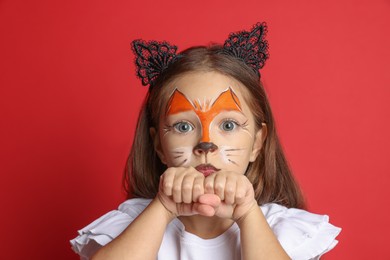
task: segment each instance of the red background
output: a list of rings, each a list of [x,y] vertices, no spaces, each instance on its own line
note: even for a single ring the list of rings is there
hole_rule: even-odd
[[[0,5],[0,150],[1,170],[0,198],[1,214],[0,259],[78,259],[71,250],[68,240],[76,236],[76,231],[119,204],[124,198],[121,183],[122,172],[131,144],[138,111],[146,90],[135,76],[130,41],[136,38],[166,40],[178,45],[180,50],[193,45],[223,42],[229,32],[250,28],[256,21],[266,21],[269,27],[270,59],[261,73],[272,104],[281,138],[292,167],[306,195],[311,212],[330,214],[332,223],[343,228],[338,246],[327,255],[326,259],[382,259],[387,255],[390,213],[388,207],[390,176],[389,156],[390,80],[389,64],[390,58],[390,2],[386,0],[348,1],[229,1],[129,1],[45,1],[1,0]]]

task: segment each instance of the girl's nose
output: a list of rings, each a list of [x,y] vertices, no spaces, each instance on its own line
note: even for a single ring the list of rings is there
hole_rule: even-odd
[[[211,142],[200,142],[199,144],[195,146],[193,150],[196,155],[199,155],[206,154],[210,152],[212,153],[218,149],[218,146]]]

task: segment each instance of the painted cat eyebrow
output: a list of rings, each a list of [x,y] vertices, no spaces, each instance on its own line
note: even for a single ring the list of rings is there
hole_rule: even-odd
[[[181,92],[177,89],[175,89],[169,100],[167,104],[166,112],[166,116],[188,111],[194,111],[199,119],[201,123],[202,138],[201,142],[210,142],[210,133],[209,128],[212,121],[217,115],[223,111],[237,111],[242,113],[241,105],[239,100],[237,96],[231,88],[230,86],[229,88],[219,94],[217,98],[213,101],[205,100],[202,104],[198,99],[192,102]]]
[[[193,110],[201,112],[205,112],[210,110],[214,110],[216,111],[224,109],[225,110],[235,110],[242,111],[240,102],[237,96],[234,92],[230,86],[225,91],[221,92],[218,96],[214,101],[210,100],[204,100],[204,102],[197,100],[192,101],[183,93],[176,88],[171,95],[170,99],[168,101],[166,109],[166,115],[170,114],[174,114],[186,111]],[[229,102],[232,100],[234,102]]]

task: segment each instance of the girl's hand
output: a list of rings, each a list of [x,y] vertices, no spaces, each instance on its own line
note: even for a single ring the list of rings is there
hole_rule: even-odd
[[[213,206],[214,204],[215,215],[222,218],[231,218],[236,221],[238,220],[247,214],[253,206],[257,206],[257,202],[254,197],[254,193],[253,186],[246,176],[235,172],[219,171],[205,178],[204,183],[205,195],[199,197],[199,203]],[[212,200],[216,200],[210,195],[212,194],[217,195],[221,201],[220,205],[215,205]]]
[[[234,172],[220,171],[213,174],[205,178],[204,175],[192,167],[188,168],[182,167],[172,167],[167,169],[161,177],[158,195],[159,200],[169,212],[175,216],[187,216],[199,214],[206,216],[217,216],[223,218],[230,218],[236,221],[244,216],[253,206],[257,206],[252,185],[246,176]]]
[[[199,203],[200,196],[204,194],[204,182],[205,178],[204,175],[192,167],[188,168],[182,167],[171,167],[164,172],[160,179],[158,197],[160,201],[168,211],[176,217],[179,216],[186,216],[198,214],[206,216],[213,216],[215,213],[215,209],[220,203],[220,199],[217,197],[212,197],[207,199],[207,204]]]

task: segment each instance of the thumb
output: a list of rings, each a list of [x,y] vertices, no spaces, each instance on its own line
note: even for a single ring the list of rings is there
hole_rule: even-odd
[[[214,216],[216,211],[212,206],[204,204],[198,203],[194,203],[194,211],[198,214],[200,215],[209,217]]]
[[[204,195],[200,195],[198,199],[198,203],[208,205],[214,208],[218,208],[221,203],[221,199],[215,194],[202,194]]]
[[[194,208],[199,215],[208,216],[210,217],[215,215],[217,209],[221,203],[220,199],[217,195],[213,194],[204,194],[199,196],[198,201],[197,203],[194,203]]]

